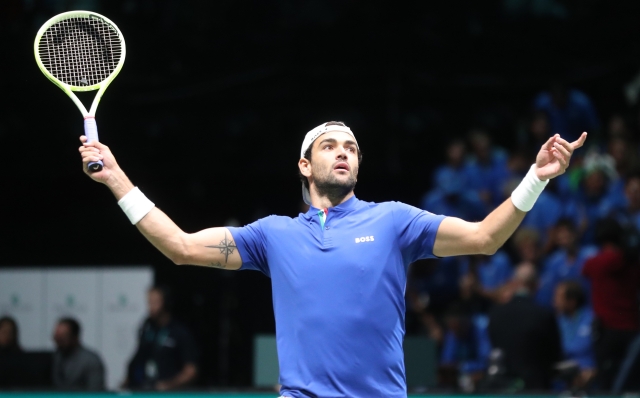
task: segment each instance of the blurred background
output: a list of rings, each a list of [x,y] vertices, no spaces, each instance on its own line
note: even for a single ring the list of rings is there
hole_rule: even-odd
[[[171,291],[172,315],[188,333],[197,373],[183,388],[248,388],[256,386],[256,337],[275,334],[269,279],[256,272],[236,272],[175,266],[158,252],[131,226],[106,188],[89,180],[82,172],[78,148],[83,122],[73,103],[41,74],[33,58],[33,40],[41,24],[59,12],[82,9],[100,12],[116,23],[125,37],[128,51],[124,67],[101,101],[97,114],[101,141],[108,145],[131,180],[184,230],[190,232],[219,225],[242,225],[271,214],[295,216],[303,209],[296,166],[301,141],[308,130],[328,120],[344,121],[356,134],[364,155],[355,195],[366,201],[398,200],[437,213],[479,220],[508,196],[529,168],[540,145],[554,133],[574,141],[583,130],[589,132],[588,144],[575,155],[569,172],[552,182],[514,237],[494,256],[428,261],[412,265],[407,288],[407,336],[429,341],[427,365],[429,374],[409,386],[416,390],[478,391],[492,389],[559,391],[572,388],[605,391],[633,389],[634,361],[625,356],[635,342],[638,318],[635,244],[621,238],[634,236],[640,222],[640,178],[638,160],[640,121],[639,3],[635,1],[573,0],[513,0],[404,2],[344,0],[307,1],[103,0],[4,0],[0,2],[0,33],[4,39],[0,131],[2,249],[0,314],[21,320],[8,274],[36,272],[43,286],[50,286],[52,275],[85,272],[100,289],[109,289],[108,276],[139,272],[132,289],[140,305],[122,333],[131,349],[117,374],[110,374],[110,388],[123,384],[147,310],[151,283]],[[558,352],[548,354],[555,363],[572,359],[580,368],[568,377],[551,376],[539,386],[523,377],[492,385],[487,381],[500,334],[486,325],[496,309],[526,290],[540,308],[556,316]],[[57,317],[75,314],[59,307],[37,332],[41,342],[21,349],[53,350]],[[609,264],[617,271],[605,287],[592,284],[604,271]],[[622,292],[616,308],[602,301],[609,291]],[[605,251],[612,246],[622,254],[612,260]],[[578,336],[584,340],[581,347],[569,346]],[[80,98],[91,103],[94,92]]]

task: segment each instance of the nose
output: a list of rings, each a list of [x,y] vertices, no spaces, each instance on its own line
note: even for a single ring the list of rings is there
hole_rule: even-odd
[[[342,159],[347,159],[347,153],[344,147],[340,146],[339,148],[338,146],[338,151],[337,158]]]

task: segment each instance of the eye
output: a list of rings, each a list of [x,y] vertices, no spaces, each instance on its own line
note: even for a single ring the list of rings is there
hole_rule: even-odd
[[[355,153],[355,148],[353,147],[348,147],[347,150],[353,153]]]
[[[322,148],[325,149],[332,149],[332,146],[330,145],[326,145]]]

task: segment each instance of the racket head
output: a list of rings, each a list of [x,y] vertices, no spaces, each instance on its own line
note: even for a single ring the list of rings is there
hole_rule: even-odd
[[[119,73],[124,63],[126,52],[126,47],[123,35],[115,24],[107,18],[97,13],[89,11],[70,11],[57,15],[46,21],[37,33],[34,45],[34,51],[37,64],[46,77],[65,91],[90,91],[105,88]]]

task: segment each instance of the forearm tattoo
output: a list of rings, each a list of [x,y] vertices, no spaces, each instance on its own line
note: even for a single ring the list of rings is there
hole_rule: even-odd
[[[226,264],[228,263],[228,259],[229,255],[233,254],[237,247],[232,239],[228,239],[225,230],[225,235],[223,240],[217,245],[209,245],[205,247],[219,249],[221,254],[224,254],[225,258],[225,262],[224,265],[219,262],[211,263],[210,266],[218,268],[226,268]]]

